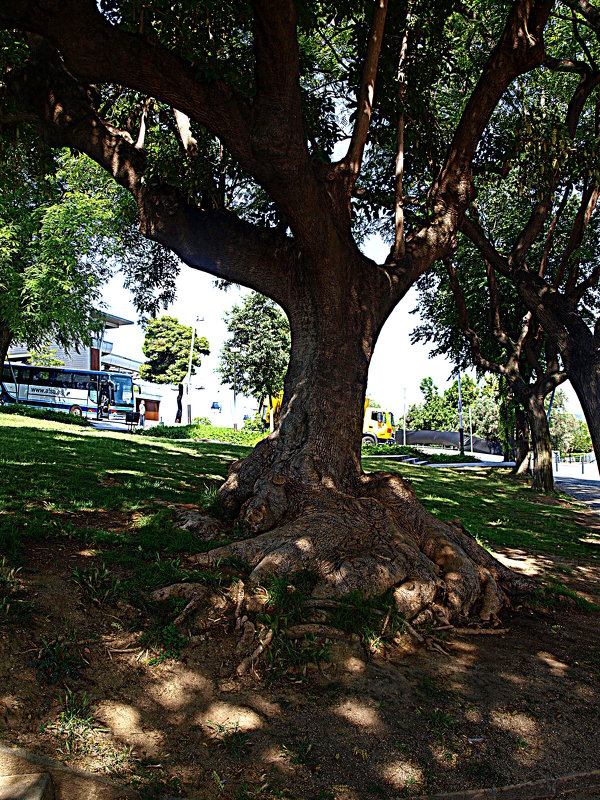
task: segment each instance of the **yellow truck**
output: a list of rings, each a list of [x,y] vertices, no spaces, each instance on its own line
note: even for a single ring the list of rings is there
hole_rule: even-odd
[[[269,397],[268,396],[264,398],[259,408],[259,414],[263,422],[273,431],[275,426],[278,422],[283,400],[283,390],[279,394]]]
[[[365,399],[362,440],[363,445],[390,444],[395,443],[395,426],[393,414],[388,411],[371,407],[369,397]]]
[[[369,398],[365,399],[362,438],[362,445],[390,444],[395,443],[395,424],[393,414],[388,411],[371,407]],[[260,418],[272,431],[278,422],[283,399],[283,391],[277,395],[264,398],[259,409]]]

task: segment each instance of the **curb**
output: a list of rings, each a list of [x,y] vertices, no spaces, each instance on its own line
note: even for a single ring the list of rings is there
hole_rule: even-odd
[[[581,795],[581,800],[600,794],[600,769],[592,772],[573,773],[556,778],[551,778],[497,788],[480,789],[439,794],[419,797],[415,796],[413,800],[546,800],[547,798],[562,797],[575,793],[593,791],[593,795]]]

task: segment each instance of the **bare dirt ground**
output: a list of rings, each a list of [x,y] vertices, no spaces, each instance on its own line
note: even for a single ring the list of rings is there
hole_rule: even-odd
[[[204,798],[302,798],[348,800],[411,797],[445,791],[510,784],[600,768],[600,659],[599,614],[580,611],[568,597],[557,597],[555,608],[520,608],[502,623],[509,631],[502,635],[466,635],[442,630],[438,635],[444,652],[425,650],[410,634],[398,635],[396,643],[377,652],[358,641],[343,640],[332,643],[320,668],[294,669],[274,676],[267,659],[240,678],[235,671],[241,661],[233,605],[210,595],[185,627],[193,638],[174,660],[143,644],[144,613],[124,602],[99,603],[86,600],[72,577],[75,566],[87,567],[95,554],[72,541],[59,547],[50,541],[32,547],[19,577],[22,594],[34,603],[27,617],[6,615],[0,626],[0,740],[118,779],[141,790],[143,797],[183,795]],[[538,575],[562,573],[565,584],[597,602],[600,598],[600,560],[553,560],[513,550],[500,553],[513,567]],[[596,527],[598,520],[582,510],[582,523]]]

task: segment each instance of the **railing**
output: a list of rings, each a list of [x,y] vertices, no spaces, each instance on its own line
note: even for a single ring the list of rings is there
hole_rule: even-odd
[[[583,454],[571,455],[559,458],[560,463],[594,463],[596,460],[594,452],[593,451],[589,453]]]

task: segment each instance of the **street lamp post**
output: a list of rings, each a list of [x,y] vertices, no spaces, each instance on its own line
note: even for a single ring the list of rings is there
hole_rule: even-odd
[[[192,420],[192,414],[191,399],[189,395],[189,391],[191,383],[191,375],[196,329],[196,323],[204,322],[204,318],[197,316],[193,325],[192,326],[192,334],[190,350],[188,364],[188,368],[186,376],[187,417],[188,424],[191,424]]]
[[[459,432],[460,454],[464,457],[464,434],[463,421],[462,406],[461,383],[461,373],[459,367],[458,374],[458,399],[459,421]]]
[[[406,446],[406,394],[407,390],[406,387],[403,390],[404,397],[403,412],[403,445]]]
[[[233,347],[229,349],[233,356],[233,363],[234,365],[233,374],[233,425],[234,431],[237,431],[236,397],[237,395],[237,356],[240,352],[240,347]]]

